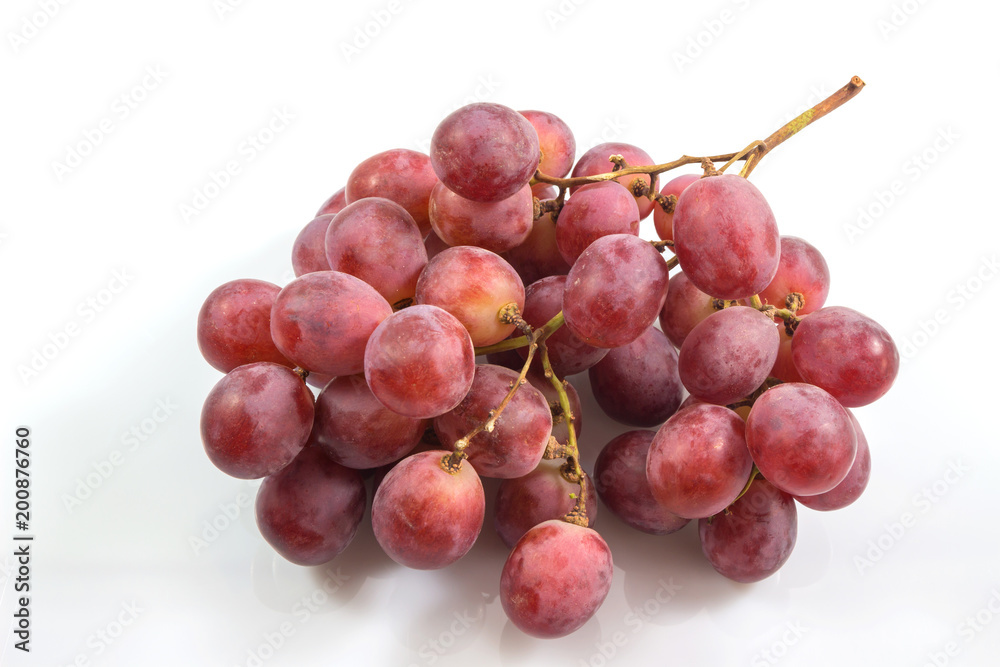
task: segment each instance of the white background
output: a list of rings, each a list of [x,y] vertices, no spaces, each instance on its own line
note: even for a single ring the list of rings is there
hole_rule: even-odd
[[[0,282],[5,310],[0,515],[4,665],[570,665],[649,664],[703,665],[988,664],[1000,649],[1000,601],[996,327],[998,234],[993,164],[997,151],[997,4],[982,2],[727,0],[680,3],[370,1],[347,3],[189,0],[169,3],[9,0],[0,14],[0,82],[4,97],[0,127]],[[214,286],[242,276],[287,283],[291,242],[324,199],[342,185],[357,161],[392,147],[424,149],[439,119],[466,102],[481,100],[555,112],[575,129],[580,151],[607,139],[636,143],[661,163],[679,156],[740,150],[858,75],[869,84],[856,99],[772,152],[753,173],[785,234],[801,235],[822,250],[833,272],[829,304],[851,306],[878,319],[893,334],[905,357],[896,385],[881,402],[856,411],[872,447],[873,479],[863,499],[832,515],[800,510],[798,546],[781,573],[756,585],[738,585],[718,576],[701,556],[694,525],[665,539],[639,535],[602,509],[597,526],[612,548],[616,568],[611,593],[596,617],[571,637],[547,642],[528,638],[507,622],[496,595],[505,551],[488,520],[478,545],[456,566],[437,572],[404,571],[382,555],[364,523],[354,543],[326,568],[296,568],[274,555],[256,530],[249,504],[257,485],[228,478],[206,460],[197,431],[201,402],[219,375],[200,358],[194,337],[196,312]],[[32,653],[23,655],[6,631],[13,609],[13,436],[19,424],[32,429]],[[606,422],[588,397],[582,446],[587,467],[607,440],[625,428]],[[233,160],[239,173],[217,176]]]

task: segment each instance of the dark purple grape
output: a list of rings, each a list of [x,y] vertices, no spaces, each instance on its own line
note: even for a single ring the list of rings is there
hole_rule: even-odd
[[[240,366],[231,371],[214,386],[205,401],[201,415],[201,436],[206,453],[214,465],[228,475],[242,479],[256,479],[275,473],[293,460],[306,444],[311,430],[314,414],[313,395],[299,376],[289,368],[269,362],[259,362]]]
[[[871,457],[867,440],[857,420],[851,411],[847,410],[857,437],[857,453],[853,464],[846,477],[836,486],[828,492],[810,496],[796,496],[795,499],[812,510],[827,511],[841,509],[851,504],[859,498],[866,488],[870,477],[871,465]]]
[[[447,244],[453,246],[477,246],[496,253],[500,253],[511,249],[525,241],[532,229],[534,208],[530,187],[526,184],[509,197],[497,201],[481,202],[464,198],[440,183],[432,191],[429,207],[431,224],[435,233]]]
[[[277,348],[289,359],[306,370],[333,376],[354,374],[362,371],[364,366],[364,353],[367,340],[378,324],[392,313],[392,307],[374,288],[356,277],[336,271],[321,271],[303,275],[286,285],[276,297],[271,313],[271,335]]]
[[[527,634],[542,638],[562,637],[578,629],[595,614],[609,592],[613,573],[611,552],[603,538],[591,529],[558,520],[550,520],[532,528],[516,544],[503,567],[500,583],[500,598],[503,609],[514,625]]]
[[[639,211],[631,194],[613,181],[587,184],[567,200],[558,215],[555,233],[558,250],[566,262],[572,265],[586,248],[597,239],[612,234],[630,234],[637,237],[639,229]]]
[[[628,344],[636,339],[655,322],[665,299],[669,277],[667,265],[651,244],[635,236],[624,234],[615,234],[599,238],[583,252],[568,274],[563,299],[563,309],[566,325],[584,341],[592,346],[610,348]]]
[[[400,205],[388,199],[377,197],[368,197],[349,204],[330,221],[325,238],[326,258],[331,269],[355,276],[370,285],[391,304],[413,297],[418,278],[428,261],[422,235],[410,214]]]
[[[610,350],[606,356],[588,371],[592,391],[598,404],[609,417],[629,426],[650,427],[663,423],[676,411],[682,399],[683,388],[678,373],[678,353],[662,331],[650,326],[641,336],[631,343]]]
[[[352,203],[364,198],[373,197],[385,198],[393,201],[406,209],[424,236],[430,229],[428,204],[431,191],[438,181],[429,157],[422,153],[406,149],[392,149],[375,155],[361,162],[349,176],[346,187],[346,201]]]
[[[576,502],[574,497],[581,492],[579,484],[568,481],[560,472],[565,462],[557,460],[542,460],[534,470],[521,477],[503,480],[498,488],[494,512],[494,526],[501,539],[508,548],[512,548],[529,529],[546,521],[563,517],[574,509]],[[589,526],[594,527],[598,512],[598,498],[593,481],[588,478],[585,508]]]
[[[801,383],[785,383],[769,389],[753,403],[746,425],[746,438],[751,456],[762,474],[779,489],[797,496],[809,496],[830,491],[846,477],[856,456],[857,437],[849,415],[833,396],[813,385]]]
[[[335,214],[325,214],[316,217],[305,226],[294,241],[291,260],[295,277],[314,272],[331,270],[326,255],[325,241],[327,230]]]
[[[352,540],[362,519],[366,503],[364,484],[359,472],[342,466],[331,460],[316,446],[306,446],[292,462],[263,481],[257,493],[255,511],[257,525],[266,541],[284,558],[298,565],[319,565],[327,562],[339,554]]]
[[[795,544],[797,535],[797,511],[792,497],[758,477],[743,496],[730,507],[730,512],[699,520],[699,531],[703,553],[717,571],[725,577],[741,583],[752,583],[772,576],[787,560]]]
[[[479,535],[484,521],[485,497],[481,481],[471,465],[462,464],[458,472],[448,473],[441,466],[441,462],[450,452],[434,450],[412,455],[402,460],[386,474],[374,496],[372,511],[372,524],[376,539],[387,555],[404,566],[416,569],[438,569],[451,564],[467,553]]]
[[[560,378],[576,374],[588,369],[602,359],[607,353],[607,349],[595,347],[586,343],[568,327],[562,326],[545,340],[551,365],[556,376]],[[534,328],[542,327],[562,310],[567,277],[561,275],[544,278],[533,283],[526,288],[522,318]],[[516,350],[523,360],[527,358],[527,349],[523,347]]]
[[[510,197],[527,184],[534,174],[540,159],[538,137],[530,122],[522,115],[505,106],[492,103],[474,103],[458,109],[441,122],[432,135],[430,157],[435,173],[450,190],[465,198],[480,202],[498,201]]]
[[[520,477],[535,469],[544,454],[552,428],[552,418],[548,403],[540,391],[526,383],[520,386],[505,409],[495,421],[495,428],[480,432],[470,440],[465,451],[469,461],[481,476],[503,478]],[[434,428],[445,448],[452,449],[457,440],[489,420],[492,413],[519,379],[518,373],[503,367],[487,364],[477,365],[471,389],[458,406],[434,420]]]
[[[771,209],[757,188],[739,175],[725,174],[701,179],[686,188],[678,200],[673,218],[674,248],[683,271],[698,289],[717,298],[728,299],[743,299],[758,293],[768,286],[777,271],[780,253],[778,229]]]
[[[679,351],[679,372],[681,380],[690,393],[707,402],[722,405],[732,403],[747,396],[761,386],[768,376],[777,358],[780,341],[778,330],[771,318],[750,307],[734,306],[711,314],[691,330]]]
[[[871,403],[881,397],[890,389],[898,373],[900,360],[897,348],[889,333],[875,321],[852,309],[843,307],[826,307],[813,312],[798,325],[792,340],[792,359],[804,381],[818,386],[830,393],[845,407],[860,407]]]
[[[472,386],[475,369],[475,354],[468,332],[456,318],[438,307],[429,305],[414,305],[392,314],[377,327],[368,342],[364,358],[365,377],[372,392],[381,403],[394,412],[417,419],[436,417],[456,407]]]
[[[336,377],[324,387],[317,398],[313,438],[331,459],[342,465],[359,470],[373,468],[399,460],[412,450],[420,440],[427,426],[427,421],[404,416],[390,410],[377,401],[362,375]]]
[[[734,501],[747,482],[753,465],[746,443],[744,421],[734,412],[718,405],[699,404],[685,408],[673,416],[657,431],[649,450],[646,469],[647,478],[653,495],[664,508],[679,516],[692,519],[711,516],[723,510]]]
[[[268,361],[290,367],[294,366],[276,347],[271,336],[270,322],[272,305],[281,289],[276,285],[255,279],[241,279],[225,283],[211,292],[200,310],[197,323],[197,341],[203,357],[216,369],[226,373],[241,365],[261,361]]]
[[[678,530],[688,523],[689,519],[680,517],[665,509],[653,496],[646,473],[648,451],[655,435],[652,431],[637,430],[624,433],[609,441],[602,450],[595,463],[594,482],[601,499],[608,508],[625,523],[643,532],[658,535],[670,534]]]

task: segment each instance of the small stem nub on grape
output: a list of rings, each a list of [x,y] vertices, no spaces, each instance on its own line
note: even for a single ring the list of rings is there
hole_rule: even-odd
[[[787,295],[785,301],[786,308],[793,313],[795,313],[805,305],[805,298],[803,294],[798,292],[792,292]]]
[[[310,372],[300,367],[293,368],[294,373],[299,376],[301,380],[305,381],[308,376],[309,376]]]
[[[665,213],[672,214],[675,208],[677,200],[677,196],[673,194],[664,196],[664,195],[658,193],[650,195],[650,199],[656,203]]]

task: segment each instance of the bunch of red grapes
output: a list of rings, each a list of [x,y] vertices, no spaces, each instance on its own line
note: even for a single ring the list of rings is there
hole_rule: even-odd
[[[591,526],[599,499],[623,521],[646,533],[670,534],[697,518],[704,555],[722,575],[744,583],[769,577],[787,560],[796,540],[796,504],[819,510],[839,509],[857,500],[869,481],[870,459],[866,438],[849,408],[867,405],[887,392],[898,372],[899,354],[886,329],[854,309],[824,306],[830,280],[827,264],[816,248],[796,237],[780,237],[771,208],[746,177],[723,170],[746,155],[703,160],[703,175],[682,175],[659,188],[659,175],[668,170],[635,146],[618,142],[596,146],[577,160],[573,133],[551,113],[480,103],[458,109],[437,126],[428,155],[399,148],[363,160],[296,239],[291,255],[296,278],[283,288],[258,280],[234,280],[211,292],[198,317],[198,343],[207,362],[226,374],[209,393],[200,419],[204,449],[218,469],[240,479],[264,478],[256,499],[256,521],[265,540],[290,562],[308,565],[329,562],[351,542],[367,506],[366,477],[372,477],[372,530],[382,549],[399,564],[418,569],[444,568],[467,553],[483,529],[486,502],[481,477],[500,478],[493,524],[511,551],[499,579],[501,604],[512,622],[529,635],[558,638],[579,628],[594,614],[609,592],[613,570],[609,546]],[[596,403],[613,419],[634,428],[606,443],[590,476],[580,466],[580,401],[568,377],[587,370]],[[658,242],[639,238],[640,220],[653,214]]]

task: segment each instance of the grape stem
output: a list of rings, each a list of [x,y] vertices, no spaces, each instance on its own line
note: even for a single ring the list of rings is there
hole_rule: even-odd
[[[521,348],[530,344],[529,335],[523,335],[518,337],[506,339],[492,345],[475,348],[475,355],[477,356]],[[539,332],[536,342],[539,342],[549,337],[564,324],[564,319],[562,310],[544,325],[534,331]]]

